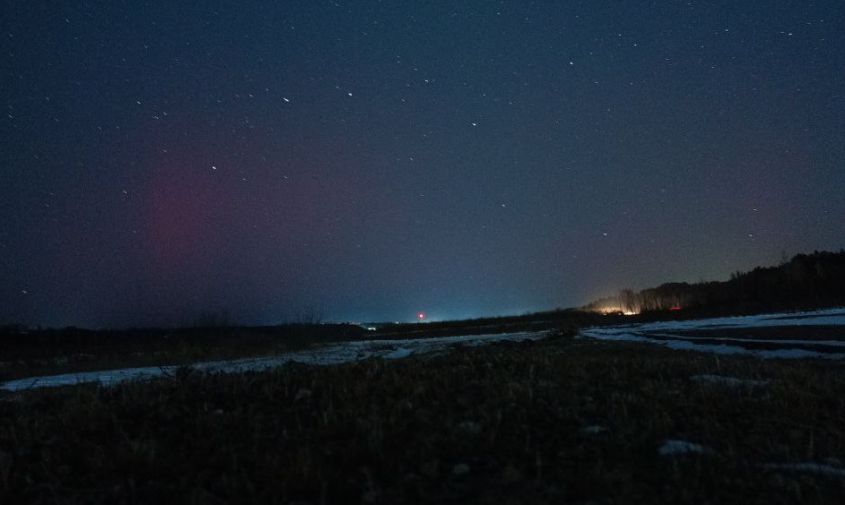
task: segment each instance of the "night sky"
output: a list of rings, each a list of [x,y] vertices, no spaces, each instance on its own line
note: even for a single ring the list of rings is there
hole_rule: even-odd
[[[232,320],[247,324],[272,324],[314,313],[330,321],[412,320],[419,310],[434,319],[506,314],[578,305],[624,287],[641,288],[669,281],[724,280],[733,271],[779,262],[783,255],[845,246],[845,2],[831,1],[356,1],[51,2],[6,0],[0,18],[0,323],[110,327],[189,324],[203,312],[228,311]]]

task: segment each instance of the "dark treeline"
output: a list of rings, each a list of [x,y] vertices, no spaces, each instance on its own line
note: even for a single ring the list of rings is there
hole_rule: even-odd
[[[778,266],[756,268],[748,272],[737,272],[731,275],[731,280],[693,283],[670,283],[636,292],[629,289],[622,290],[617,296],[600,299],[588,304],[585,309],[593,311],[635,313],[676,310],[690,312],[730,313],[815,308],[845,304],[845,249],[838,252],[815,252],[811,254],[799,254]]]

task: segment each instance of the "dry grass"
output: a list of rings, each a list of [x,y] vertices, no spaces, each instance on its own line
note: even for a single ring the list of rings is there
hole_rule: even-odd
[[[763,464],[813,461],[838,466],[845,457],[845,370],[837,363],[761,361],[668,351],[660,348],[557,338],[549,341],[456,350],[450,354],[389,362],[377,360],[324,368],[290,365],[268,373],[210,376],[185,372],[172,379],[107,388],[81,387],[8,396],[0,402],[0,503],[356,503],[782,503],[815,502],[841,503],[845,478],[762,468]],[[657,454],[664,439],[684,439],[712,449],[711,453],[668,457]],[[735,387],[692,380],[694,374],[714,374],[769,381],[766,386]]]

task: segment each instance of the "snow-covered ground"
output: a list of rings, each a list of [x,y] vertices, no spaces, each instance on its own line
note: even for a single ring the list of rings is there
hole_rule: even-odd
[[[446,350],[454,346],[476,346],[499,342],[537,340],[547,336],[548,331],[425,338],[401,340],[373,340],[345,342],[323,346],[312,349],[268,357],[221,361],[203,362],[190,365],[192,369],[208,373],[233,373],[266,370],[291,362],[313,365],[334,365],[372,358],[399,359],[415,355]],[[177,370],[179,366],[162,366],[158,367],[142,367],[35,377],[10,381],[0,384],[0,390],[17,391],[35,388],[64,386],[95,382],[104,385],[111,385],[130,380],[141,380],[170,375]]]
[[[761,358],[795,359],[802,358],[845,359],[845,309],[838,308],[807,312],[784,313],[678,321],[669,321],[602,327],[592,327],[580,331],[579,337],[603,340],[643,342],[659,345],[678,350],[689,350],[722,354],[755,356]],[[787,328],[796,338],[771,339],[736,336],[738,329]],[[842,327],[842,339],[813,340],[801,338],[801,332],[810,327]],[[706,331],[707,335],[697,336],[688,335],[689,331]],[[732,335],[719,335],[719,330],[730,330]],[[765,348],[760,348],[760,344],[765,344]]]

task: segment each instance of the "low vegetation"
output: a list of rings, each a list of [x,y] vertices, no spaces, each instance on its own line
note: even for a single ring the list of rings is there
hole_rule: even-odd
[[[265,373],[207,376],[186,371],[168,379],[103,388],[90,386],[7,395],[0,402],[0,503],[479,503],[839,503],[845,491],[845,376],[839,363],[799,361],[765,361],[670,351],[652,347],[571,339],[572,332],[561,332],[557,337],[536,343],[506,344],[396,361],[372,360],[333,367],[309,367],[293,364]]]

